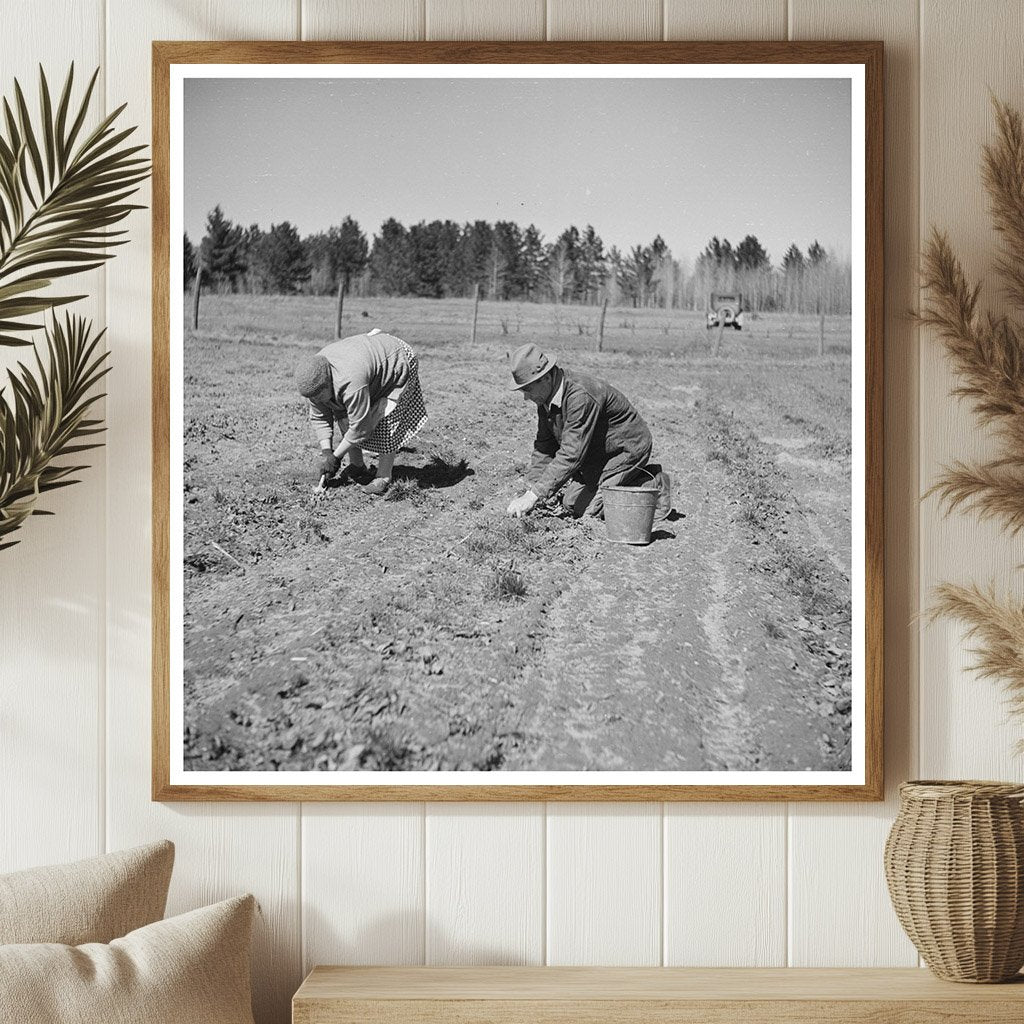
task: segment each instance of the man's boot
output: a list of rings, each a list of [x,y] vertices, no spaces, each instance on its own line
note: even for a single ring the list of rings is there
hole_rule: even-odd
[[[660,522],[666,519],[672,511],[672,479],[669,473],[662,470],[655,475],[655,481],[660,489],[655,510],[654,522]]]

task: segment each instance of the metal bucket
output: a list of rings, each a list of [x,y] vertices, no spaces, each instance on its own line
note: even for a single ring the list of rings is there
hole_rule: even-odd
[[[649,482],[639,486],[601,486],[600,490],[603,501],[603,512],[609,542],[639,545],[650,544],[654,517],[661,488],[655,483]]]

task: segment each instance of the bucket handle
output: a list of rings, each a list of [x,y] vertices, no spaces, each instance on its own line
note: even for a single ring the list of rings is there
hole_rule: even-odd
[[[652,473],[646,466],[637,467],[634,471],[643,473],[650,478],[650,483],[656,483],[657,478],[657,474]],[[639,486],[636,484],[619,484],[610,486],[621,487],[629,488]],[[603,488],[610,485],[602,484],[598,487]],[[641,483],[645,486],[649,482],[645,481]]]
[[[657,479],[657,475],[651,472],[646,466],[641,466],[643,467],[638,467],[639,472],[643,473],[649,477],[651,483],[655,483]]]

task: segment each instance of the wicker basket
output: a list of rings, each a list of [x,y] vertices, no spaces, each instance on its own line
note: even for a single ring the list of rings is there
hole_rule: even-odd
[[[932,971],[942,978],[962,982],[997,982],[1013,979],[1024,965],[1024,786],[987,782],[912,781],[900,787],[901,806],[885,846],[885,869],[889,890],[899,921]]]

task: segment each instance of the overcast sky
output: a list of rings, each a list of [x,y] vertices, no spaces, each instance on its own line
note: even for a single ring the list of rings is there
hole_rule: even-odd
[[[391,215],[407,226],[422,220],[513,220],[523,228],[533,222],[550,242],[567,226],[592,224],[608,247],[647,244],[660,233],[677,257],[694,258],[713,234],[737,243],[747,234],[756,234],[776,264],[792,241],[805,250],[814,239],[845,256],[851,245],[850,82],[842,79],[187,79],[184,97],[184,221],[193,243],[203,237],[206,214],[218,203],[233,222],[264,227],[289,219],[304,236],[353,216],[370,239]]]

